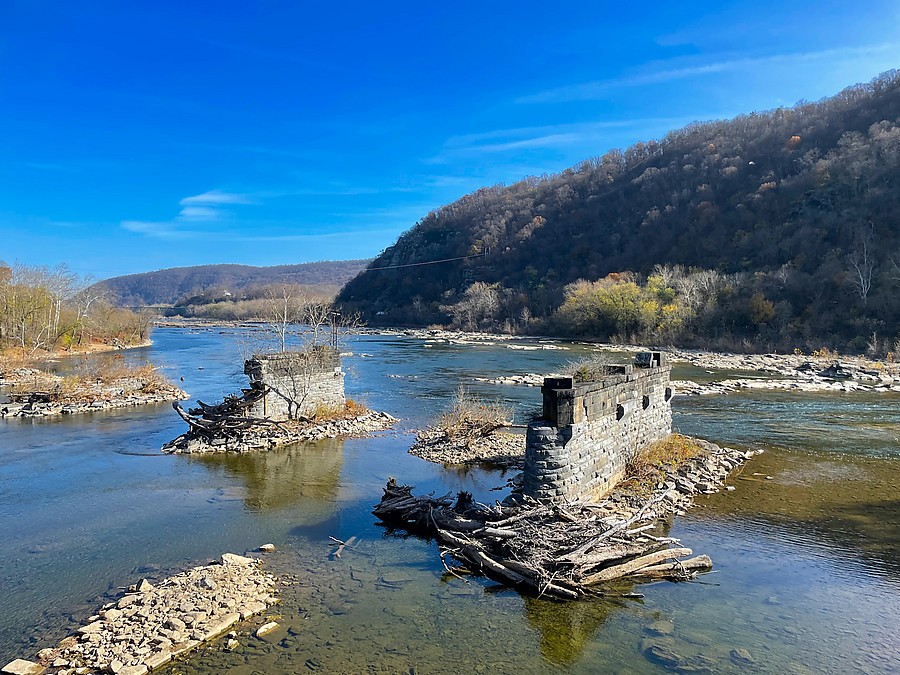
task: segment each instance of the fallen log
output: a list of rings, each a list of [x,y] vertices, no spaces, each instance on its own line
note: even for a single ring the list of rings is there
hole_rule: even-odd
[[[676,561],[659,565],[655,565],[636,571],[635,574],[643,577],[664,578],[680,578],[689,577],[698,572],[710,570],[713,566],[712,561],[707,555],[701,555],[690,559]]]
[[[591,575],[581,580],[582,584],[589,585],[603,581],[611,581],[626,576],[639,570],[656,564],[662,561],[692,554],[692,550],[688,548],[677,548],[673,549],[666,549],[645,555],[620,565],[613,566]]]

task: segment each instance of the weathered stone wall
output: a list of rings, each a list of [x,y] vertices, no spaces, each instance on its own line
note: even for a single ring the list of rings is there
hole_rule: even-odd
[[[267,395],[248,411],[253,417],[264,417],[277,421],[292,419],[310,414],[320,407],[341,407],[345,404],[344,385],[344,374],[341,369],[340,356],[336,349],[324,344],[306,352],[292,352],[257,355],[246,361],[244,371],[252,381],[260,381],[268,387]]]
[[[671,433],[671,389],[669,383],[670,368],[662,352],[638,354],[633,365],[607,367],[607,375],[597,381],[574,382],[572,378],[546,378],[543,387],[543,420],[531,423],[527,431],[523,492],[542,501],[565,501],[603,498],[624,475],[626,463],[639,450]]]

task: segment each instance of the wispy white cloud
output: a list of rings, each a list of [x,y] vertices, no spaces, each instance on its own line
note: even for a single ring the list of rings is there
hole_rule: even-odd
[[[121,227],[126,230],[137,233],[162,238],[182,238],[188,234],[186,231],[178,230],[173,221],[156,222],[150,221],[146,221],[126,220],[121,222]]]
[[[222,213],[218,209],[207,206],[184,206],[178,215],[178,219],[189,221],[212,221],[218,219]]]
[[[516,103],[544,103],[594,99],[604,97],[609,90],[619,87],[646,86],[719,73],[753,69],[765,66],[785,65],[790,66],[805,62],[825,60],[841,60],[854,57],[865,57],[879,55],[894,58],[900,55],[900,43],[883,43],[856,47],[848,47],[825,50],[786,53],[757,57],[740,58],[654,71],[613,79],[576,84],[553,89],[519,98]]]
[[[232,215],[223,206],[254,204],[246,195],[218,190],[212,190],[204,193],[183,198],[178,202],[181,208],[175,217],[167,221],[124,220],[120,224],[122,228],[129,231],[159,238],[181,239],[203,234],[201,228],[228,222]]]
[[[503,153],[535,149],[562,148],[597,143],[603,140],[611,130],[633,128],[644,129],[655,126],[670,126],[692,121],[694,119],[654,118],[620,120],[501,129],[457,136],[448,139],[439,154],[424,161],[433,164],[445,164],[456,158],[495,153]]]
[[[212,190],[201,194],[183,198],[179,203],[181,206],[202,205],[246,204],[250,203],[246,195],[226,192],[219,190]]]

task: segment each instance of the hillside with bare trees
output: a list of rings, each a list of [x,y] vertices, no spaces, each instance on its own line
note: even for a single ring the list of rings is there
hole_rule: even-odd
[[[478,190],[426,215],[343,289],[337,301],[378,323],[419,325],[436,324],[514,332],[554,332],[561,335],[748,349],[814,349],[826,347],[885,354],[894,349],[900,326],[900,72],[889,71],[867,84],[853,86],[828,99],[724,120],[695,123],[654,140],[591,158],[563,172]]]

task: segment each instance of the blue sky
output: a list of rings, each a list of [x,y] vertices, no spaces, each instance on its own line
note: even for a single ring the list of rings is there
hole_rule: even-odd
[[[900,7],[893,2],[645,2],[315,3],[293,2],[44,2],[40,0],[0,0],[0,259],[50,265],[62,262],[97,278],[175,266],[226,262],[265,265],[374,256],[429,210],[482,186],[558,171],[605,150],[660,136],[687,123],[815,100],[900,65]]]

